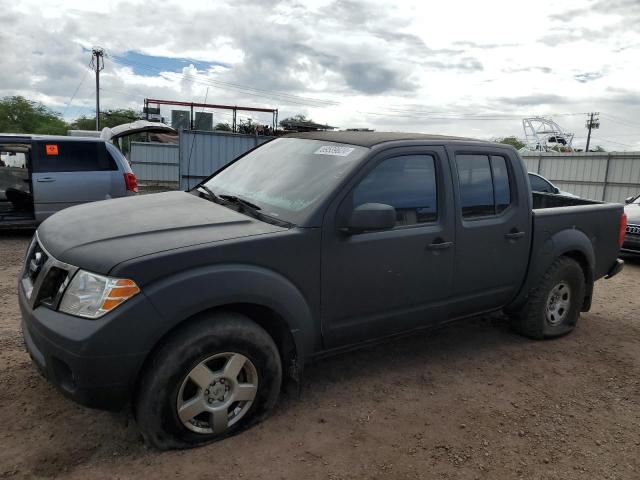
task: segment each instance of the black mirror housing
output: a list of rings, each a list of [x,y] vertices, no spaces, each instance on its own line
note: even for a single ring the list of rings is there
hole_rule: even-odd
[[[378,231],[391,229],[395,226],[396,220],[396,213],[395,208],[387,204],[373,203],[366,203],[355,208],[352,212],[347,225],[343,230],[349,233],[360,233],[368,231]]]
[[[633,202],[634,201],[636,197],[634,196],[629,196],[631,197],[627,197],[624,202],[626,203],[624,204],[629,204]]]

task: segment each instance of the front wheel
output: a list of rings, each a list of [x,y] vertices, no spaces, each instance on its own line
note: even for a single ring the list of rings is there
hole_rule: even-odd
[[[266,331],[245,316],[233,313],[220,313],[202,317],[176,333],[155,353],[141,380],[134,404],[136,419],[143,436],[148,443],[159,449],[184,448],[202,445],[234,434],[264,418],[277,400],[282,380],[281,360],[275,343]]]
[[[571,332],[576,325],[585,296],[585,277],[581,267],[574,259],[567,257],[560,257],[549,268],[541,280],[539,285],[532,291],[526,304],[512,316],[512,326],[519,333],[528,337],[538,339],[558,337]]]

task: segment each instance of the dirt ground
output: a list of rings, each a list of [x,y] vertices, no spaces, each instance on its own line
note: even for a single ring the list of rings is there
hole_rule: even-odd
[[[96,478],[258,478],[281,479],[315,478],[334,479],[369,478],[514,479],[640,479],[640,289],[640,261],[629,260],[622,275],[597,282],[593,310],[582,317],[574,333],[555,341],[536,342],[514,335],[501,317],[477,319],[323,361],[307,369],[300,397],[291,392],[283,395],[273,415],[264,423],[233,438],[200,449],[160,453],[145,447],[128,415],[89,410],[67,400],[37,374],[22,346],[16,290],[17,277],[30,234],[0,234],[0,478],[58,477],[79,479]]]

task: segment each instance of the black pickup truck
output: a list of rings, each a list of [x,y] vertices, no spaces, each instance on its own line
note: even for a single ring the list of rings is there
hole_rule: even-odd
[[[573,330],[581,311],[590,309],[594,280],[618,274],[623,264],[617,257],[625,229],[622,205],[531,192],[526,170],[516,151],[509,146],[461,138],[399,133],[323,132],[294,135],[273,140],[243,155],[188,192],[172,192],[112,200],[70,208],[50,217],[39,227],[28,250],[19,290],[25,344],[36,366],[65,394],[84,405],[115,410],[130,404],[146,441],[159,448],[182,448],[202,444],[233,434],[262,419],[275,403],[285,374],[299,379],[304,364],[322,356],[389,337],[483,313],[505,311],[517,332],[538,339],[560,336]]]

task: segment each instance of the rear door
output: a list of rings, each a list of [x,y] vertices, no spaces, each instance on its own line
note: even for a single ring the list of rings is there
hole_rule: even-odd
[[[529,191],[523,167],[505,150],[482,147],[465,148],[461,147],[450,150],[456,198],[456,252],[454,271],[455,316],[461,316],[501,307],[517,293],[524,278],[528,264],[531,234]]]
[[[37,156],[34,163],[32,178],[36,221],[41,221],[59,210],[78,204],[112,198],[112,184],[116,177],[112,174],[117,172],[118,168],[110,154],[108,153],[104,142],[99,140],[52,140],[41,141],[36,144]]]

